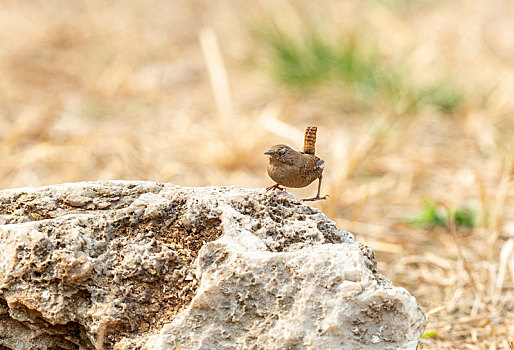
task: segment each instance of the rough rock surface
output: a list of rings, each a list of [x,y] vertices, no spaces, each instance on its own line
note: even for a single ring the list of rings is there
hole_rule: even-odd
[[[373,251],[354,240],[352,234],[339,229],[324,214],[289,195],[230,187],[187,188],[168,184],[114,181],[110,182],[88,182],[0,191],[0,349],[226,349],[414,349],[425,327],[426,318],[413,297],[377,273]]]

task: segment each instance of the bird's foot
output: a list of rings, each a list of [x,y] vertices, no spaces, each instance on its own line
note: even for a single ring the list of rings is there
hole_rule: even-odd
[[[318,196],[311,198],[302,199],[302,201],[312,201],[325,200],[330,197],[328,196],[330,195],[324,195],[326,196],[320,197],[318,194]]]
[[[276,184],[274,185],[267,188],[266,187],[266,191],[273,190],[273,189],[277,189],[283,192],[286,190],[278,184]]]

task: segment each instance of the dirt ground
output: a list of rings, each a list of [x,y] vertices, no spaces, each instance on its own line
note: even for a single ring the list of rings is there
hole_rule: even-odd
[[[0,189],[76,181],[110,179],[149,180],[189,186],[222,185],[265,187],[273,184],[265,172],[267,160],[263,153],[272,144],[285,143],[300,149],[305,125],[319,125],[317,153],[326,161],[322,192],[331,195],[328,201],[313,203],[344,228],[375,250],[380,272],[415,295],[430,320],[419,349],[514,349],[514,196],[513,175],[514,95],[514,3],[507,0],[428,0],[270,1],[123,1],[1,1],[0,5]],[[317,188],[315,184],[292,192],[298,196],[313,196]],[[351,38],[343,45],[338,39]]]

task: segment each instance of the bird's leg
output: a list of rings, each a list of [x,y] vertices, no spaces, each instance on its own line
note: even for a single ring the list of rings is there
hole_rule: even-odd
[[[326,195],[322,197],[320,197],[321,183],[322,179],[322,175],[320,175],[318,179],[319,180],[317,193],[316,197],[304,199],[301,200],[306,201],[311,201],[324,200],[328,197],[330,196]]]
[[[277,189],[281,191],[285,191],[285,189],[281,187],[280,186],[278,183],[274,185],[267,188],[266,187],[266,191],[272,190],[273,189]]]

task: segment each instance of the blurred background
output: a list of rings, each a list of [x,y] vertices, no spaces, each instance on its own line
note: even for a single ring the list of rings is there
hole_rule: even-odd
[[[272,144],[284,143],[301,150],[306,125],[318,125],[317,154],[326,161],[322,194],[329,194],[331,199],[313,204],[375,251],[380,272],[415,295],[430,319],[420,349],[512,349],[514,340],[514,189],[513,185],[514,85],[514,2],[506,0],[422,0],[218,1],[208,0],[174,1],[0,1],[0,189],[77,181],[118,179],[169,182],[186,186],[231,185],[256,188],[273,185],[266,173],[267,158],[263,153]],[[290,190],[299,197],[315,195],[316,182],[307,188]]]

